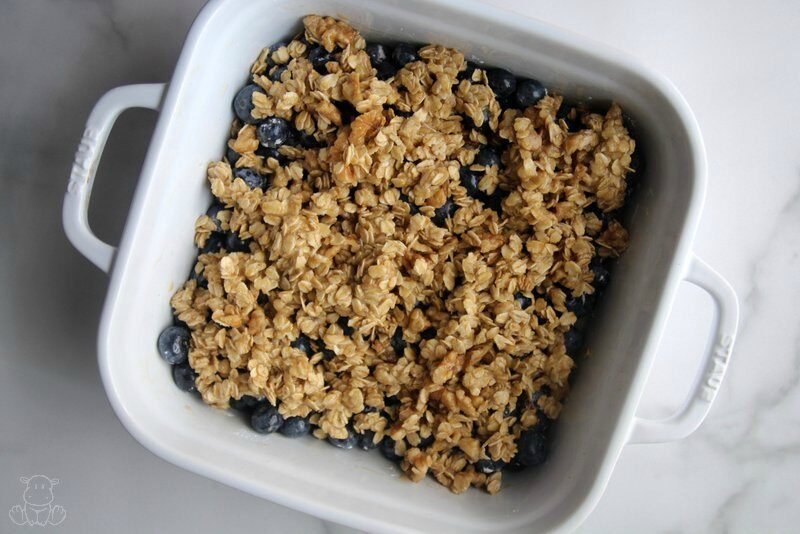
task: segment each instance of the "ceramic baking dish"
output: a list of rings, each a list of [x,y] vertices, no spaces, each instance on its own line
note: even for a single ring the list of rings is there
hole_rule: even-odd
[[[706,177],[706,159],[698,127],[685,101],[668,81],[620,52],[533,20],[465,0],[362,1],[358,0],[214,0],[205,7],[191,29],[171,83],[117,87],[102,98],[92,112],[76,158],[64,203],[64,229],[75,247],[112,277],[99,330],[99,365],[108,397],[125,427],[147,448],[173,463],[226,484],[325,519],[371,531],[505,532],[571,530],[583,520],[599,499],[624,444],[683,439],[702,422],[716,394],[730,354],[737,325],[737,298],[722,278],[692,254],[691,245],[702,207]],[[221,157],[232,115],[230,103],[261,47],[298,31],[302,15],[313,12],[348,18],[368,39],[439,43],[459,48],[469,56],[534,77],[571,97],[618,101],[636,119],[636,134],[648,165],[630,217],[631,245],[619,264],[589,340],[593,357],[580,360],[573,391],[555,433],[551,458],[539,469],[505,476],[503,490],[494,497],[475,490],[456,497],[431,480],[413,485],[378,454],[338,450],[315,439],[294,440],[254,434],[235,414],[211,409],[174,387],[167,367],[154,350],[158,333],[170,320],[169,296],[185,279],[196,254],[192,241],[194,220],[211,201],[204,172],[209,161]],[[685,280],[710,292],[718,311],[699,375],[684,406],[674,417],[660,421],[644,420],[634,415],[677,287]],[[111,126],[120,112],[131,107],[147,107],[161,112],[118,250],[96,239],[87,225],[87,208],[95,170]]]

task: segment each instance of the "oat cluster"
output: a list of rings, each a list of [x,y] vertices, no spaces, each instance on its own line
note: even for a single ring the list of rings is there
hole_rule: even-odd
[[[395,440],[403,471],[415,482],[429,474],[457,494],[473,485],[494,493],[500,489],[501,473],[483,474],[474,467],[481,458],[511,463],[521,431],[559,415],[576,354],[566,354],[564,335],[577,320],[564,300],[595,292],[590,264],[595,255],[616,257],[627,247],[627,232],[612,215],[626,200],[626,179],[635,145],[624,126],[620,108],[613,104],[604,115],[575,110],[582,129],[569,133],[564,120],[555,118],[563,99],[553,93],[526,110],[502,109],[480,67],[467,79],[457,78],[467,65],[461,52],[432,44],[421,49],[418,57],[385,82],[377,78],[358,31],[330,17],[306,16],[304,35],[273,51],[266,49],[252,65],[252,80],[264,91],[253,93],[253,118],[282,117],[319,142],[320,148],[280,147],[285,164],[259,154],[255,125],[235,122],[228,145],[242,156],[209,164],[207,175],[213,195],[224,205],[217,222],[204,214],[196,222],[196,244],[201,248],[214,230],[232,231],[249,243],[249,252],[200,253],[191,278],[171,298],[176,316],[192,330],[189,362],[197,374],[196,384],[205,402],[220,409],[244,395],[267,398],[285,416],[310,417],[317,439],[373,431],[375,443],[387,436]],[[502,200],[495,206],[468,195],[458,176],[462,166],[477,171],[484,196]],[[472,163],[478,149],[500,138],[502,165],[486,168]],[[269,187],[250,189],[231,169],[247,167],[269,176]],[[306,58],[309,43],[321,43],[332,55],[322,74]],[[450,199],[457,207],[440,226],[434,223],[435,211]],[[313,356],[290,345],[302,334],[314,342]],[[268,79],[269,69],[286,67],[278,82]],[[514,298],[520,292],[532,300],[524,310]],[[341,112],[344,101],[356,110],[350,118]]]

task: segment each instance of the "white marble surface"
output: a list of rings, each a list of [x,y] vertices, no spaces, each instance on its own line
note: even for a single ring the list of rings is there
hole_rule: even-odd
[[[580,530],[590,532],[791,532],[800,525],[800,508],[794,505],[800,484],[800,276],[800,109],[796,90],[800,85],[800,3],[775,0],[734,4],[720,0],[701,2],[537,2],[492,0],[493,4],[590,36],[637,55],[672,79],[695,110],[707,145],[710,175],[706,206],[694,250],[731,281],[742,300],[742,322],[729,373],[708,419],[694,435],[678,443],[626,447],[600,504]],[[121,84],[167,80],[185,34],[203,0],[170,1],[8,0],[0,3],[0,185],[0,209],[5,227],[0,241],[0,532],[16,531],[3,511],[21,500],[19,476],[40,473],[61,479],[56,498],[68,510],[63,532],[172,531],[216,532],[237,529],[323,531],[323,523],[175,468],[145,451],[121,428],[106,401],[95,365],[95,333],[107,279],[69,246],[60,228],[60,205],[73,152],[92,104],[105,90]],[[681,290],[640,413],[653,416],[669,414],[687,392],[711,319],[710,303],[702,292],[686,286]],[[103,238],[117,241],[155,116],[143,111],[124,115],[113,132],[99,174],[90,220]]]

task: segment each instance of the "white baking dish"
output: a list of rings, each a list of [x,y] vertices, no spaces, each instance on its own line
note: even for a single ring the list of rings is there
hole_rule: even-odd
[[[463,0],[365,2],[357,0],[214,0],[206,6],[191,29],[171,83],[120,87],[103,96],[90,117],[64,200],[64,222],[67,234],[79,251],[112,276],[99,332],[99,364],[109,399],[124,425],[144,446],[175,464],[246,491],[335,522],[377,531],[546,531],[573,529],[595,506],[625,443],[677,440],[693,432],[708,412],[726,367],[737,325],[737,300],[729,285],[690,252],[702,205],[707,171],[704,150],[696,122],[682,97],[667,80],[619,52],[539,22]],[[412,484],[378,454],[340,451],[314,439],[293,440],[255,434],[234,414],[211,409],[174,387],[166,365],[155,353],[155,337],[170,320],[169,297],[186,277],[196,253],[192,245],[193,221],[210,203],[204,171],[208,162],[222,154],[231,115],[230,102],[260,48],[299,29],[301,16],[312,12],[346,17],[369,38],[443,43],[486,61],[538,79],[570,96],[617,100],[637,120],[637,136],[648,164],[630,221],[632,244],[617,269],[589,341],[594,357],[580,361],[574,388],[557,428],[551,458],[542,468],[504,477],[504,490],[494,497],[475,490],[456,497],[432,481]],[[647,421],[634,416],[675,292],[681,280],[697,284],[713,295],[719,314],[698,378],[683,409],[667,421]],[[88,229],[86,211],[95,171],[103,145],[116,116],[129,107],[148,107],[161,112],[118,251],[97,239]]]

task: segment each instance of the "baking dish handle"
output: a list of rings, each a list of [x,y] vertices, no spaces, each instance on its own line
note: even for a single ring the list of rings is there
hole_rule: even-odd
[[[164,89],[166,84],[139,84],[118,87],[107,92],[95,105],[87,121],[83,136],[76,152],[64,201],[62,216],[64,228],[68,238],[77,249],[94,264],[105,272],[109,271],[115,251],[114,247],[100,240],[91,230],[88,223],[88,208],[95,175],[106,141],[116,119],[126,109],[139,107],[158,110]]]
[[[708,413],[721,385],[729,360],[735,339],[738,325],[738,302],[734,290],[726,280],[698,257],[693,255],[685,280],[705,290],[713,299],[716,311],[714,330],[705,352],[702,368],[692,387],[690,396],[678,413],[666,419],[658,420],[635,418],[629,443],[655,443],[679,440],[688,436],[698,428]]]

